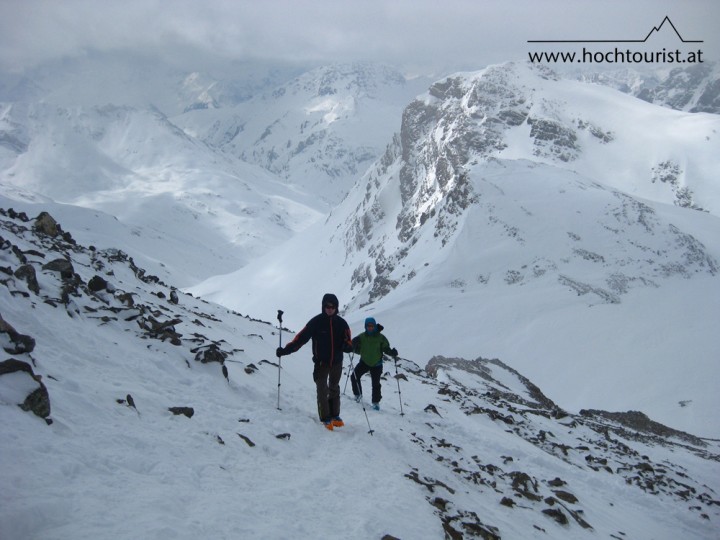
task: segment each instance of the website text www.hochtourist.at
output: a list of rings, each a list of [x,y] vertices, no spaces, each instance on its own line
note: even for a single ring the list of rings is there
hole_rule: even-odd
[[[624,49],[619,47],[603,50],[593,50],[583,47],[582,51],[543,51],[527,52],[531,63],[565,63],[604,64],[623,63],[667,63],[684,64],[703,63],[703,51],[699,49],[691,51],[671,50],[664,48],[660,51],[633,51],[628,48]]]

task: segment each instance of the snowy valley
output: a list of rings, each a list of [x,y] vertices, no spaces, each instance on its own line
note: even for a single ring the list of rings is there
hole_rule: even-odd
[[[308,68],[241,66],[228,78],[145,66],[135,72],[136,59],[90,57],[78,65],[47,67],[24,80],[0,79],[0,345],[0,411],[4,433],[0,445],[0,538],[119,538],[597,538],[713,538],[720,516],[717,325],[720,320],[720,118],[714,108],[717,69],[653,80],[651,97],[633,74],[570,79],[539,66],[508,63],[432,81],[406,78],[391,68],[360,63]],[[324,292],[335,292],[355,335],[367,315],[377,317],[402,359],[386,362],[380,413],[344,397],[342,414],[347,426],[327,434],[316,420],[309,346],[279,365],[273,350],[317,312]],[[286,312],[281,336],[275,318],[279,308]]]

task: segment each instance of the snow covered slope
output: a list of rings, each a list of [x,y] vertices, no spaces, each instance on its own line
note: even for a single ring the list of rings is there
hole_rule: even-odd
[[[401,130],[383,156],[327,220],[237,272],[211,279],[191,290],[230,307],[241,306],[267,318],[273,309],[284,308],[295,327],[302,325],[324,291],[335,291],[357,324],[370,312],[387,322],[400,349],[419,355],[496,356],[548,387],[561,405],[576,410],[583,405],[616,410],[641,409],[673,426],[709,436],[720,433],[715,411],[719,403],[712,383],[720,374],[713,355],[720,342],[712,327],[720,318],[718,189],[715,173],[720,165],[717,136],[720,120],[715,115],[692,115],[653,106],[607,88],[557,79],[545,70],[510,64],[441,81],[405,109]],[[674,160],[691,172],[666,182],[653,177],[654,166]],[[595,374],[578,387],[566,384],[569,373]],[[700,205],[711,212],[691,209]]]
[[[148,238],[133,246],[152,245],[153,249],[145,253],[182,272],[177,278],[179,284],[188,285],[215,273],[237,268],[269,247],[285,240],[320,217],[313,198],[300,192],[293,192],[266,171],[218,152],[187,136],[156,109],[138,109],[126,106],[78,107],[66,108],[44,103],[13,103],[0,106],[0,127],[5,135],[0,150],[0,183],[3,193],[11,197],[21,191],[36,193],[59,202],[103,211],[115,216],[140,236]]]
[[[527,377],[498,360],[434,357],[428,362],[403,354],[397,365],[386,361],[381,412],[370,411],[346,398],[342,401],[345,426],[330,433],[318,423],[308,348],[283,359],[281,372],[273,353],[277,343],[293,336],[268,324],[179,292],[174,286],[148,274],[119,250],[90,248],[77,241],[73,229],[48,217],[0,208],[0,345],[5,355],[0,361],[0,457],[0,535],[4,540],[74,538],[158,539],[233,538],[541,538],[711,538],[718,518],[718,444],[661,426],[640,413],[614,414],[590,409],[571,415]]]

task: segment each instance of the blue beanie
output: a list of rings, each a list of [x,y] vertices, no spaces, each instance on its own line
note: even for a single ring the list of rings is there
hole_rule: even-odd
[[[365,319],[365,329],[367,333],[373,334],[377,332],[377,325],[375,320],[373,317],[369,317]],[[372,331],[373,332],[368,332],[367,327],[368,324],[372,324],[376,326],[375,327]]]

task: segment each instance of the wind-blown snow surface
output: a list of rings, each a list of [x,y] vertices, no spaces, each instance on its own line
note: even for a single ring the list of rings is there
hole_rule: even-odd
[[[2,320],[36,341],[33,350],[13,354],[30,365],[49,391],[51,423],[17,407],[22,391],[39,384],[20,372],[0,376],[0,457],[0,536],[4,539],[259,538],[443,538],[452,531],[470,538],[711,538],[719,520],[717,446],[675,433],[657,439],[594,416],[567,416],[521,375],[498,362],[436,359],[425,374],[407,354],[396,368],[388,361],[382,412],[367,411],[346,398],[341,411],[347,425],[331,433],[318,424],[308,347],[275,365],[274,347],[293,335],[184,294],[172,303],[172,287],[137,270],[118,250],[98,250],[32,232],[33,223],[3,209],[0,260],[12,273],[3,272],[0,293]],[[15,270],[23,264],[37,269],[38,293]],[[48,264],[59,256],[73,265],[72,277],[63,277]],[[169,407],[193,407],[193,417],[171,414]],[[221,363],[198,361],[222,355],[229,379],[221,375]],[[89,288],[94,276],[107,279],[109,288]],[[14,347],[7,333],[0,333],[3,348]]]

